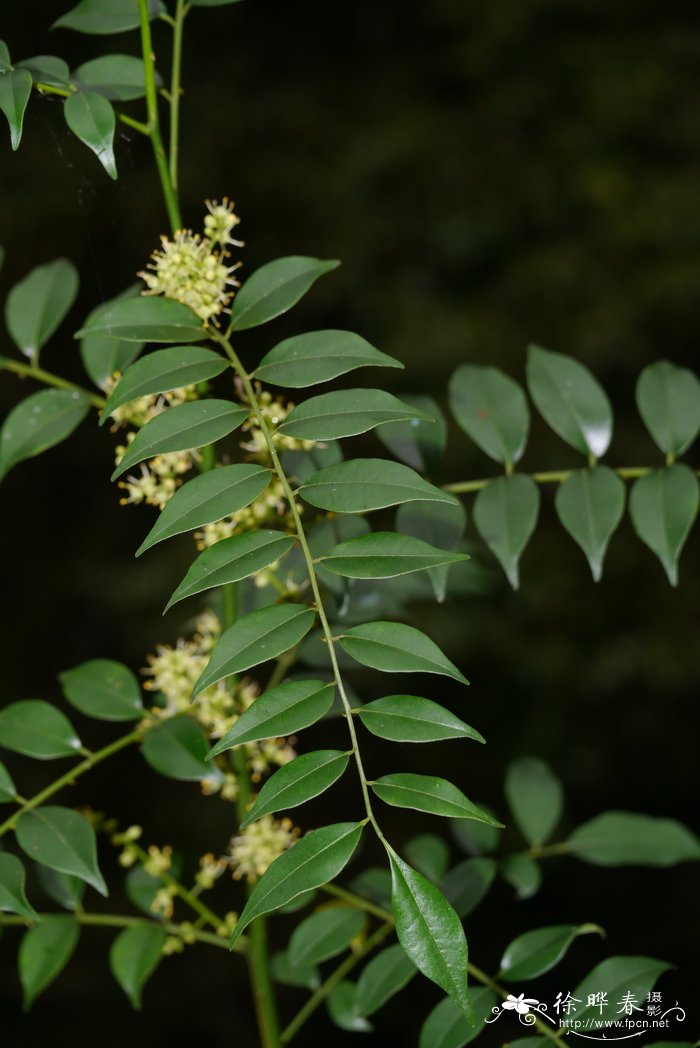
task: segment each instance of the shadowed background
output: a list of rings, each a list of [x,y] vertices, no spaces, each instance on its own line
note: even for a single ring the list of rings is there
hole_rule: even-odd
[[[230,195],[242,220],[244,275],[280,254],[305,254],[344,261],[291,315],[250,334],[241,350],[249,364],[287,334],[324,327],[354,329],[407,366],[385,377],[393,393],[428,392],[445,405],[445,383],[461,361],[497,365],[522,382],[528,341],[580,358],[605,386],[617,411],[610,465],[657,464],[661,458],[635,412],[634,383],[642,367],[660,357],[693,366],[700,271],[700,123],[697,110],[700,10],[688,3],[527,0],[296,2],[250,0],[242,5],[192,12],[185,33],[182,200],[186,223],[199,228],[204,198]],[[496,569],[486,591],[449,606],[420,608],[419,620],[473,682],[468,693],[419,679],[405,689],[443,699],[485,735],[489,746],[399,747],[395,760],[413,771],[439,770],[508,820],[501,785],[508,760],[523,751],[546,759],[565,782],[568,808],[557,838],[600,811],[617,808],[692,820],[697,784],[695,726],[698,547],[692,538],[681,562],[681,584],[675,592],[626,519],[611,544],[602,585],[593,585],[584,558],[556,521],[550,492],[544,490],[541,521],[523,560],[520,593],[512,594]],[[91,657],[112,657],[139,669],[157,642],[171,642],[186,625],[187,606],[161,621],[160,610],[192,554],[186,538],[167,544],[135,563],[131,555],[154,519],[152,509],[120,508],[109,478],[115,437],[88,422],[68,443],[14,469],[2,485],[3,702],[38,697],[58,701],[57,672]],[[120,128],[115,185],[65,127],[59,102],[32,97],[19,153],[0,142],[0,239],[7,251],[0,297],[33,266],[65,254],[81,271],[81,298],[43,356],[45,366],[84,382],[72,334],[92,305],[124,288],[167,226],[147,142]],[[23,1019],[14,963],[17,935],[6,932],[0,944],[2,1042],[14,1048],[85,1043],[98,1028],[104,1045],[159,1045],[190,1036],[207,1045],[256,1045],[241,962],[198,947],[164,963],[146,990],[144,1012],[135,1016],[106,969],[107,932],[88,930],[69,968]],[[547,924],[593,920],[608,929],[608,943],[580,940],[559,974],[523,988],[547,1001],[573,987],[604,955],[641,953],[681,965],[660,987],[692,1009],[692,942],[686,915],[698,897],[691,868],[614,870],[549,860],[542,894],[518,904],[502,882],[466,925],[474,962],[493,971],[507,942],[522,931]],[[82,780],[65,803],[90,803],[125,822],[143,822],[147,842],[173,843],[192,857],[226,843],[234,811],[218,800],[200,801],[196,787],[160,780],[133,752]],[[0,27],[14,57],[58,53],[73,67],[100,52],[138,52],[137,33],[102,39],[46,28],[68,5],[26,0],[5,6]],[[441,993],[418,979],[381,1015],[364,1043],[404,1046]],[[491,475],[494,468],[453,424],[439,483]],[[579,460],[535,418],[523,469],[566,468]],[[356,811],[356,789],[350,775],[312,812],[318,825]],[[59,766],[7,759],[23,794],[34,792]],[[441,829],[437,821],[386,811],[398,837]],[[3,373],[0,400],[4,414],[29,387]],[[70,714],[91,745],[111,736],[111,729]],[[309,733],[308,748],[345,739],[340,725]],[[367,745],[372,773],[386,772],[389,744]],[[305,1027],[302,1045],[329,1036],[323,1015]],[[165,73],[169,31],[157,26],[154,41]],[[352,447],[376,456],[384,451],[372,436]],[[304,995],[284,990],[283,1009],[290,1015]],[[114,882],[116,864],[106,848],[102,864]],[[293,920],[272,924],[280,944]],[[368,674],[367,685],[377,695],[385,684]],[[358,1039],[334,1030],[338,1044]]]

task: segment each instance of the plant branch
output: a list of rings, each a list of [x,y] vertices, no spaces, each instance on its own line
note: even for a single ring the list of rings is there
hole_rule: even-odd
[[[374,916],[383,921],[393,921],[393,916],[391,912],[382,908],[354,893],[333,884],[327,884],[322,886],[320,890],[341,900],[347,904],[355,908],[360,909]]]
[[[136,120],[128,115],[115,110],[116,116],[121,122],[145,136],[150,138],[150,131],[148,125]],[[38,90],[40,94],[54,94],[66,98],[75,93],[75,89],[64,89],[57,86],[41,82],[36,82],[32,85]]]
[[[10,358],[0,357],[0,368],[14,373],[22,377],[29,377],[53,387],[79,393],[82,396],[86,397],[95,408],[102,409],[106,405],[106,399],[85,389],[78,385],[36,366],[25,364]]]
[[[320,592],[313,559],[306,537],[294,494],[279,458],[273,439],[249,377],[228,339],[214,330],[213,337],[223,348],[238,375],[262,433],[273,465],[288,501],[305,562],[317,612],[328,649],[334,676],[341,700],[352,743],[353,753],[360,781],[367,818],[372,825],[379,838],[383,840],[383,834],[374,815],[355,728],[351,712],[351,705],[346,694],[335,648],[335,643]]]
[[[223,920],[219,917],[196,896],[171,874],[167,871],[160,871],[156,876],[184,902],[217,931],[224,924]],[[137,856],[142,865],[146,866],[149,860],[149,854],[132,841],[130,847]]]
[[[382,942],[393,931],[393,920],[384,924],[365,940],[356,951],[351,953],[331,974],[313,994],[288,1025],[282,1033],[281,1040],[283,1044],[289,1043],[304,1024],[348,973],[352,971],[361,960]]]
[[[442,485],[443,490],[456,494],[461,494],[479,491],[500,478],[495,476],[487,478],[462,481]],[[541,471],[528,474],[536,484],[562,483],[581,470],[568,469],[556,471]],[[611,470],[624,480],[636,479],[651,473],[655,467],[642,466],[644,467],[618,467]],[[695,471],[696,476],[700,476],[700,471]]]
[[[499,996],[502,1000],[506,1000],[509,995],[509,991],[503,988],[499,983],[469,961],[468,966],[468,973],[484,986],[490,989]],[[543,1035],[561,1048],[563,1048],[566,1044],[561,1035],[561,1031],[555,1031],[533,1013],[529,1013],[534,1016],[534,1021],[531,1025]]]
[[[170,224],[174,232],[182,227],[182,221],[177,194],[172,184],[166,155],[160,130],[155,70],[148,6],[148,0],[138,0],[140,20],[142,55],[144,64],[146,99],[149,132]]]
[[[178,924],[168,921],[158,921],[154,919],[108,914],[90,914],[79,911],[75,911],[72,915],[76,922],[82,925],[124,928],[158,925],[170,934],[181,936],[182,930]],[[228,950],[230,949],[228,939],[217,935],[195,929],[188,929],[188,934],[200,942]],[[32,926],[32,922],[20,916],[0,914],[0,927],[23,926]],[[38,914],[41,920],[54,916],[53,912]]]
[[[148,728],[142,727],[118,739],[114,742],[95,752],[31,798],[23,802],[18,810],[0,825],[0,837],[5,833],[14,828],[20,816],[26,812],[39,806],[65,786],[73,784],[78,778],[109,757],[132,744],[140,741]]]
[[[175,16],[173,22],[173,51],[171,72],[170,101],[169,171],[170,181],[174,191],[178,192],[179,129],[180,100],[182,92],[181,85],[182,47],[184,20],[187,12],[186,0],[177,0]]]

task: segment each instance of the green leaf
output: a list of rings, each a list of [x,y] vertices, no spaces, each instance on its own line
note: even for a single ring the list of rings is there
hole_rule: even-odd
[[[447,436],[447,422],[437,402],[431,397],[419,394],[406,394],[404,398],[404,403],[423,412],[432,421],[422,420],[392,422],[382,427],[377,434],[382,444],[389,449],[394,456],[420,473],[429,473],[438,467],[445,451]]]
[[[82,329],[73,336],[79,338],[96,335],[106,336],[134,342],[186,343],[190,341],[202,341],[209,336],[201,321],[193,311],[181,303],[161,297],[140,296],[132,298],[119,298],[108,304],[108,308],[91,313]]]
[[[341,1029],[353,1032],[371,1032],[373,1027],[358,1011],[356,999],[356,986],[348,980],[342,980],[334,986],[327,998],[327,1010],[332,1022]]]
[[[357,874],[350,883],[350,888],[355,894],[374,902],[383,907],[389,907],[391,900],[391,877],[389,869],[385,867],[370,867]]]
[[[445,875],[449,867],[450,855],[449,845],[441,838],[433,834],[421,834],[409,840],[402,850],[407,861],[416,869],[434,883],[439,883]]]
[[[630,493],[629,510],[633,525],[640,539],[654,552],[661,562],[672,586],[678,585],[678,561],[686,540],[697,515],[700,498],[697,479],[687,466],[676,464],[662,469],[654,470],[636,481]]]
[[[570,850],[577,858],[597,865],[610,866],[626,865],[669,866],[680,862],[700,859],[700,841],[690,830],[676,820],[620,811],[610,811],[596,817],[574,830],[566,842]]]
[[[495,877],[497,865],[493,859],[480,857],[463,860],[445,875],[441,885],[442,890],[460,918],[464,918],[475,909],[486,895]]]
[[[612,410],[607,395],[587,368],[573,358],[532,345],[528,348],[527,381],[531,395],[542,416],[557,434],[580,453],[598,458],[609,448],[613,426]]]
[[[457,422],[464,432],[476,443],[479,448],[496,461],[511,466],[520,460],[526,447],[530,422],[529,410],[525,396],[519,384],[496,368],[462,364],[454,373],[449,384],[450,406]]]
[[[10,71],[12,67],[9,50],[4,40],[0,40],[0,73]]]
[[[376,349],[358,335],[351,332],[336,330],[324,330],[299,335],[285,340],[277,345],[264,356],[254,373],[255,378],[264,382],[291,388],[302,388],[325,382],[363,366],[378,366],[404,368],[402,363]]]
[[[63,713],[50,704],[41,700],[25,700],[9,704],[0,710],[0,746],[13,751],[42,760],[75,755],[81,749],[81,742],[72,726]]]
[[[243,828],[268,813],[283,811],[300,805],[322,793],[341,777],[347,766],[350,754],[335,750],[320,750],[299,756],[279,769],[264,783],[250,812],[241,824]]]
[[[413,627],[404,624],[388,622],[373,622],[352,627],[338,638],[341,648],[362,665],[388,672],[430,672],[451,677],[464,684],[469,683],[457,668],[427,636]]]
[[[209,748],[207,738],[199,725],[186,714],[167,719],[146,734],[142,748],[142,754],[151,767],[164,776],[183,781],[217,781],[221,779],[221,774],[216,766],[206,762],[206,757]]]
[[[145,73],[142,59],[128,54],[112,54],[102,56],[82,64],[73,73],[73,80],[80,91],[91,90],[110,100],[125,101],[141,98],[145,96]]]
[[[379,389],[363,389],[340,390],[313,397],[294,408],[279,428],[279,432],[292,438],[325,441],[363,433],[383,424],[404,420],[421,420],[432,422],[431,418],[417,409],[403,403],[392,395]]]
[[[50,263],[36,267],[21,281],[13,287],[8,295],[5,307],[5,316],[8,329],[16,345],[26,356],[36,359],[38,352],[52,336],[74,303],[79,288],[79,278],[75,267],[66,259],[60,258]]]
[[[139,397],[170,391],[210,379],[222,373],[228,366],[226,360],[213,351],[197,346],[178,346],[153,352],[130,366],[114,388],[107,401],[100,420],[100,425],[104,424],[115,409]]]
[[[118,33],[137,28],[140,22],[138,5],[132,0],[82,0],[76,6],[53,23],[52,28],[66,28],[89,34],[105,35]],[[165,13],[166,9],[160,0],[148,0],[149,18]]]
[[[231,321],[233,330],[243,330],[261,325],[286,312],[297,303],[319,277],[340,265],[338,261],[321,261],[317,259],[298,256],[291,256],[272,261],[254,272],[235,295],[231,315]]]
[[[474,1013],[474,1024],[467,1023],[463,1015],[450,998],[445,998],[431,1011],[421,1029],[419,1039],[419,1048],[463,1048],[483,1032],[486,1019],[490,1016],[497,999],[493,992],[484,988],[477,988],[472,994]]]
[[[473,510],[474,522],[477,530],[501,564],[513,589],[518,589],[519,583],[518,562],[535,528],[539,511],[539,492],[536,485],[528,475],[515,474],[499,478],[477,493]]]
[[[57,56],[47,55],[38,55],[16,63],[17,67],[26,69],[31,73],[34,80],[46,84],[68,89],[70,77],[70,71],[66,62]],[[0,60],[0,70],[2,65]]]
[[[432,546],[420,539],[391,532],[377,532],[338,544],[326,555],[319,559],[324,568],[338,575],[351,578],[388,578],[469,559],[466,555],[448,552]]]
[[[84,368],[94,383],[101,389],[106,388],[115,372],[123,372],[141,352],[144,343],[124,340],[109,336],[88,334],[80,341],[80,353]],[[121,295],[99,306],[89,314],[85,326],[89,327],[110,311],[115,302],[134,297],[139,291],[139,284],[130,287]]]
[[[452,836],[458,844],[467,854],[481,856],[479,855],[491,854],[498,848],[501,838],[499,829],[485,824],[456,820],[451,823],[450,829]],[[487,805],[481,804],[484,810],[491,811]]]
[[[144,985],[160,963],[165,937],[165,930],[154,921],[152,924],[144,924],[124,929],[116,938],[112,944],[109,956],[110,969],[115,978],[128,997],[135,1010],[141,1010],[141,993]]]
[[[76,392],[48,388],[31,395],[14,407],[4,421],[0,435],[0,479],[4,478],[11,468],[22,461],[35,456],[63,441],[73,432],[86,416],[90,406],[88,398]]]
[[[498,978],[511,982],[517,982],[535,978],[555,967],[563,958],[574,939],[585,931],[594,930],[595,926],[580,926],[569,924],[551,926],[530,931],[514,939],[505,950],[501,960]]]
[[[392,878],[392,906],[399,942],[409,957],[420,971],[449,994],[470,1024],[475,1022],[475,1018],[467,987],[467,971],[468,955],[466,939],[458,916],[437,887],[413,869],[388,847]]]
[[[41,865],[36,865],[36,872],[40,883],[43,889],[49,897],[68,910],[74,911],[81,906],[86,885],[83,881],[72,875],[65,874]]]
[[[456,500],[453,496],[430,484],[408,467],[398,463],[380,459],[356,459],[320,470],[301,485],[300,492],[305,501],[318,508],[343,513],[360,513],[413,501],[428,501],[454,504]]]
[[[287,951],[274,954],[270,962],[270,970],[274,980],[284,985],[306,988],[312,990],[318,989],[321,983],[320,974],[316,968],[298,968],[291,965]]]
[[[356,849],[364,825],[346,822],[327,826],[309,833],[276,859],[255,884],[232,935],[231,947],[253,919],[276,910],[290,902],[301,894],[334,880],[347,864]]]
[[[602,565],[609,541],[622,519],[625,502],[625,485],[613,471],[602,465],[574,474],[558,487],[555,498],[556,511],[563,526],[582,549],[588,559],[594,580],[599,581],[602,575]]]
[[[133,673],[124,665],[113,660],[93,659],[60,674],[59,678],[65,699],[85,715],[110,721],[130,721],[143,716],[143,710],[140,685]]]
[[[26,877],[24,868],[18,857],[6,852],[0,852],[0,911],[15,913],[31,921],[35,921],[39,919],[37,914],[26,898],[25,889],[25,883]]]
[[[222,439],[242,424],[248,416],[248,409],[234,404],[230,401],[217,399],[205,399],[183,403],[167,409],[153,418],[140,429],[110,478],[115,480],[134,465],[158,455],[199,448]]]
[[[221,738],[208,755],[209,759],[234,746],[270,738],[286,736],[309,726],[322,718],[332,706],[335,690],[334,685],[314,680],[298,680],[279,685],[264,692],[239,718],[231,729]]]
[[[238,581],[252,575],[279,560],[295,545],[296,537],[272,530],[260,530],[240,534],[220,541],[203,551],[194,561],[184,578],[171,597],[165,608],[166,612],[172,605],[185,598],[212,588]]]
[[[564,802],[562,785],[546,763],[536,758],[524,756],[516,759],[508,766],[505,782],[505,793],[516,823],[530,845],[537,846],[547,841],[561,818]]]
[[[13,781],[5,766],[0,761],[0,803],[7,803],[16,800],[17,791]]]
[[[408,503],[399,507],[396,517],[396,526],[397,530],[412,537],[426,541],[443,550],[454,551],[462,538],[466,527],[466,513],[462,503],[457,500],[454,504],[429,502]],[[429,574],[436,598],[440,603],[445,599],[449,565],[429,569]]]
[[[370,783],[374,793],[387,803],[393,806],[415,810],[452,818],[468,818],[494,825],[501,825],[487,813],[473,804],[456,786],[442,778],[420,774],[404,773],[397,773],[384,776]]]
[[[294,931],[289,941],[288,952],[290,963],[296,967],[306,967],[317,964],[334,957],[343,952],[360,933],[365,923],[365,914],[357,908],[342,906],[334,906],[314,913],[301,922]]]
[[[95,832],[87,819],[79,813],[62,807],[46,806],[20,814],[16,827],[16,835],[19,846],[33,860],[60,872],[75,875],[93,887],[104,896],[108,894],[106,885],[97,865]]]
[[[224,518],[241,510],[260,496],[270,482],[272,471],[257,464],[250,463],[225,466],[206,472],[190,480],[177,490],[160,514],[155,524],[135,554],[139,556],[149,548],[166,539]]]
[[[17,69],[0,73],[0,109],[4,114],[8,122],[10,130],[11,147],[14,152],[19,146],[22,135],[24,115],[31,92],[33,82],[31,73],[26,69]]]
[[[571,995],[581,1002],[581,1006],[577,1006],[576,1021],[591,1019],[606,1021],[619,1020],[619,1001],[622,994],[631,993],[638,1001],[644,999],[662,973],[673,968],[670,964],[650,958],[634,956],[608,958],[598,965],[582,980]],[[608,999],[601,1009],[600,1005],[587,1005],[588,995],[592,997],[602,990],[606,991]]]
[[[368,1016],[374,1013],[411,981],[416,973],[417,969],[400,944],[394,944],[376,955],[363,970],[358,981],[356,991],[356,1005],[361,1015]]]
[[[69,961],[76,947],[80,932],[80,927],[72,917],[65,915],[48,916],[26,932],[21,941],[18,957],[19,974],[24,996],[24,1010],[28,1011],[33,1002],[57,977]]]
[[[376,736],[398,742],[431,742],[454,738],[469,738],[481,742],[485,741],[481,735],[445,708],[430,700],[410,695],[393,695],[365,704],[357,713],[365,727]]]
[[[274,658],[296,646],[310,630],[315,617],[315,611],[298,604],[268,606],[244,616],[222,633],[214,648],[208,664],[196,683],[192,695],[193,699],[208,687],[234,673],[238,673]]]
[[[700,382],[693,372],[662,360],[645,368],[639,377],[636,388],[636,400],[641,417],[659,448],[668,455],[674,457],[681,454],[689,448],[696,438],[700,427]]]
[[[530,857],[525,855],[514,855],[503,860],[500,871],[503,879],[515,889],[517,900],[529,899],[539,891],[542,881],[542,874],[540,864]]]
[[[126,895],[135,906],[152,919],[155,913],[152,908],[156,895],[166,883],[161,876],[148,874],[142,865],[135,865],[128,871],[125,881]],[[172,857],[172,865],[168,872],[171,876],[179,879],[182,874],[182,855],[176,851]]]
[[[114,138],[116,126],[116,115],[110,102],[102,95],[92,91],[80,91],[69,95],[64,105],[64,114],[67,125],[77,138],[93,151],[109,176],[116,181],[117,171],[114,153]]]

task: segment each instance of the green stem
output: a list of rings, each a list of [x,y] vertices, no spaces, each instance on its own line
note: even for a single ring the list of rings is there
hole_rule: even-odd
[[[64,89],[57,86],[48,84],[41,82],[36,82],[32,85],[42,94],[54,94],[66,98],[75,92],[76,88],[70,89]],[[116,115],[119,120],[126,125],[147,137],[151,136],[148,125],[147,125],[127,115],[117,111]]]
[[[149,132],[167,211],[172,230],[176,231],[182,227],[182,221],[177,194],[171,181],[167,158],[161,135],[160,129],[154,59],[148,8],[148,0],[138,0],[140,21],[142,54],[144,65],[146,100]]]
[[[351,972],[362,959],[382,942],[393,930],[393,919],[391,923],[386,923],[369,936],[356,951],[352,953],[340,964],[314,993],[285,1029],[281,1036],[282,1045],[290,1042],[304,1024],[347,974]]]
[[[173,922],[162,922],[145,918],[133,917],[110,914],[90,914],[78,911],[71,914],[78,924],[89,926],[96,926],[126,928],[157,925],[162,927],[170,934],[181,936],[182,932],[180,926]],[[194,929],[187,930],[197,941],[222,948],[228,951],[230,948],[228,939],[220,936]],[[10,927],[15,926],[29,927],[33,923],[20,916],[0,914],[0,926]],[[51,913],[38,914],[40,921],[56,915]]]
[[[141,740],[147,728],[141,727],[99,750],[94,753],[31,798],[25,801],[13,815],[0,825],[0,837],[5,833],[14,828],[20,816],[24,813],[37,807],[65,786],[70,785],[78,778],[109,757],[132,744]]]
[[[248,930],[248,942],[246,954],[253,997],[262,1048],[280,1048],[280,1038],[276,1001],[269,968],[266,919],[259,917],[250,923]],[[244,820],[248,813],[252,797],[251,783],[246,761],[245,747],[241,746],[231,750],[231,762],[235,772],[238,790],[236,800],[236,805],[239,824]],[[222,627],[226,629],[233,625],[237,617],[236,584],[221,586],[221,609]],[[249,898],[253,887],[249,882],[246,886],[246,894]]]
[[[535,845],[521,853],[522,856],[537,859],[569,854],[571,853],[571,847],[568,842],[560,842],[541,846]]]
[[[333,636],[321,596],[314,565],[314,559],[310,551],[294,494],[280,461],[272,437],[249,376],[227,338],[215,331],[213,335],[227,354],[242,384],[264,438],[274,468],[288,501],[305,562],[317,612],[328,649],[334,676],[341,700],[352,743],[352,748],[359,777],[367,817],[379,838],[383,840],[383,834],[374,815],[355,728],[351,712],[351,705],[346,694],[340,670]]]
[[[156,876],[184,902],[217,931],[225,922],[217,915],[179,881],[167,871],[161,871]],[[132,842],[130,846],[133,851],[138,857],[141,864],[145,866],[149,860],[149,855],[144,849]]]
[[[390,912],[359,896],[345,889],[333,884],[326,884],[319,889],[325,893],[335,897],[349,905],[362,910],[374,916],[383,921],[390,921],[394,919]]]
[[[182,46],[184,21],[187,11],[186,0],[177,0],[176,9],[173,25],[173,51],[171,75],[170,100],[169,173],[173,191],[178,192],[179,129],[179,119],[181,91]]]
[[[494,477],[464,481],[443,485],[443,490],[456,494],[475,492],[481,490],[500,478]],[[581,470],[540,471],[529,474],[532,480],[537,484],[562,483]],[[620,467],[612,469],[622,480],[636,479],[651,473],[655,467]],[[700,471],[696,471],[696,475],[700,476]]]
[[[85,389],[78,385],[36,366],[25,364],[10,358],[0,357],[0,369],[5,369],[23,377],[29,377],[53,387],[79,393],[82,396],[86,397],[95,408],[102,409],[106,405],[106,399]]]

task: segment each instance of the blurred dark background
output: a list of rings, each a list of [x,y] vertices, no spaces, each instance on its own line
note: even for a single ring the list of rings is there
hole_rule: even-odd
[[[700,281],[700,121],[696,94],[700,68],[700,8],[687,2],[559,0],[358,0],[330,5],[322,0],[253,0],[225,8],[193,10],[186,29],[182,196],[186,223],[199,227],[205,197],[233,196],[242,219],[244,274],[285,253],[342,258],[343,268],[321,282],[293,314],[251,334],[242,348],[250,362],[287,334],[322,327],[347,327],[406,363],[405,373],[387,373],[393,392],[428,392],[444,405],[448,377],[461,361],[498,365],[522,381],[528,341],[575,356],[597,373],[616,407],[616,430],[608,461],[614,465],[656,464],[661,459],[635,412],[633,385],[642,367],[660,357],[693,367]],[[508,760],[523,751],[546,759],[565,782],[568,809],[557,837],[604,809],[618,808],[693,820],[697,809],[697,539],[689,541],[675,592],[626,519],[612,542],[602,585],[593,585],[585,559],[556,522],[550,492],[544,492],[542,520],[523,560],[521,592],[513,595],[497,573],[486,592],[418,613],[421,622],[473,681],[468,695],[420,680],[421,693],[447,700],[487,737],[488,747],[444,747],[437,758],[472,798],[506,815],[501,785]],[[13,470],[2,486],[3,702],[36,697],[59,700],[56,673],[90,657],[113,657],[139,669],[156,643],[175,640],[188,610],[160,619],[160,609],[191,555],[187,541],[172,542],[135,563],[131,555],[153,520],[150,509],[120,509],[109,479],[115,437],[88,422],[70,442]],[[60,102],[32,97],[21,149],[13,156],[4,130],[0,144],[0,239],[7,251],[0,297],[33,266],[65,254],[79,267],[81,299],[42,357],[45,366],[83,381],[73,332],[91,307],[129,284],[167,226],[147,143],[120,128],[116,185],[64,127]],[[107,932],[88,930],[70,966],[25,1019],[20,1015],[13,932],[0,943],[3,1047],[85,1043],[158,1045],[189,1037],[211,1046],[257,1044],[241,963],[196,947],[162,965],[146,991],[144,1012],[134,1015],[106,969]],[[548,863],[542,893],[523,903],[502,882],[466,925],[474,961],[491,971],[515,934],[545,924],[594,920],[608,930],[608,940],[577,942],[561,974],[517,990],[554,994],[571,989],[604,955],[643,954],[679,964],[660,986],[692,1010],[696,882],[691,868],[607,870],[569,861]],[[201,801],[196,787],[159,780],[133,752],[81,781],[68,802],[93,804],[124,822],[142,821],[148,841],[175,844],[193,858],[226,842],[234,813],[219,800]],[[68,5],[47,0],[4,4],[0,30],[15,59],[53,52],[75,66],[100,52],[138,52],[137,34],[92,38],[47,27]],[[379,1019],[364,1043],[405,1046],[440,993],[418,979]],[[492,474],[492,466],[453,425],[441,482]],[[566,468],[578,459],[536,419],[523,469]],[[7,759],[25,795],[51,779],[56,767]],[[343,819],[357,802],[350,777],[314,815]],[[351,1043],[354,1037],[330,1030],[322,1014],[305,1028],[299,1043]],[[0,383],[3,414],[30,388],[5,373]],[[402,748],[397,759],[415,770],[429,770],[437,755]],[[110,737],[111,729],[70,714],[91,746]],[[397,836],[441,828],[418,817],[396,820]],[[168,28],[155,27],[161,69],[167,70]],[[308,743],[336,745],[343,737],[340,724]],[[389,771],[381,747],[368,747],[375,771]],[[282,1006],[290,1016],[304,995],[284,990]],[[384,454],[373,437],[357,445],[365,454]],[[114,881],[117,865],[105,849],[103,864]],[[271,934],[283,944],[288,917]]]

